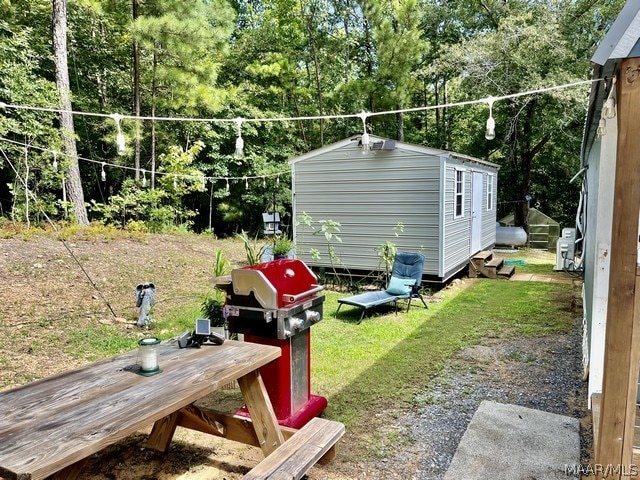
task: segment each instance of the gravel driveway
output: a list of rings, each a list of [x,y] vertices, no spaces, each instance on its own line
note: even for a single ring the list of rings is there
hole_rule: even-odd
[[[451,461],[459,442],[481,401],[486,399],[498,402],[513,404],[581,419],[581,459],[575,459],[587,463],[590,459],[592,440],[590,414],[586,407],[587,383],[581,380],[580,327],[577,318],[574,334],[507,340],[488,339],[482,344],[462,351],[444,367],[441,373],[428,389],[415,399],[415,407],[410,414],[394,419],[397,437],[404,445],[396,452],[362,468],[362,474],[368,478],[432,480],[442,479]]]

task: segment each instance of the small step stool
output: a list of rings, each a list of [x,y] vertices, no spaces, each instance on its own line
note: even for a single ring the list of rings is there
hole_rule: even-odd
[[[515,267],[513,266],[504,265],[504,260],[493,256],[493,252],[489,251],[479,251],[470,258],[469,271],[469,278],[473,278],[484,277],[494,279],[509,279],[515,272]]]

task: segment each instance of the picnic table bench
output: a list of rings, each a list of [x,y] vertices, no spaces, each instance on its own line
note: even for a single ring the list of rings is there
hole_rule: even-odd
[[[272,346],[227,340],[223,345],[181,349],[174,342],[161,345],[159,361],[163,373],[146,377],[137,374],[137,351],[133,351],[0,393],[0,477],[9,479],[76,478],[89,456],[147,426],[154,424],[146,446],[162,451],[167,451],[177,426],[186,427],[259,447],[267,458],[247,478],[274,478],[287,469],[295,472],[286,478],[300,478],[319,460],[332,458],[337,440],[345,433],[342,424],[323,419],[315,419],[299,431],[279,426],[259,371],[261,367],[280,356],[280,349]],[[195,406],[194,402],[236,380],[239,384],[250,418],[224,414]],[[293,462],[298,467],[291,469],[292,458],[307,459]]]

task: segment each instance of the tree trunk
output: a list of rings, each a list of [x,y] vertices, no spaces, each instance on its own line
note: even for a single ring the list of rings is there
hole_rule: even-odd
[[[67,0],[53,0],[52,22],[53,49],[55,68],[56,83],[60,98],[60,126],[64,152],[69,160],[69,166],[66,177],[66,189],[74,208],[75,218],[77,223],[85,225],[89,223],[85,204],[82,184],[79,170],[72,110],[67,58]]]
[[[134,38],[133,43],[133,66],[134,114],[136,117],[140,117],[141,108],[140,87],[139,45],[138,40]],[[136,120],[136,133],[134,145],[134,156],[135,178],[138,182],[140,178],[140,143],[139,120]],[[132,0],[132,16],[134,21],[139,17],[139,0]],[[154,186],[154,178],[152,174],[152,190]]]
[[[156,157],[156,124],[155,120],[156,112],[156,91],[157,87],[156,80],[157,58],[156,51],[154,47],[153,60],[153,68],[152,75],[151,96],[151,150],[150,154],[151,158],[151,185],[152,191],[155,187]]]
[[[402,112],[398,112],[397,114],[396,112],[396,139],[401,142],[405,141],[404,140],[404,119],[403,114]],[[402,109],[402,105],[398,104],[396,108],[400,111]]]
[[[320,117],[324,115],[323,99],[322,90],[320,69],[317,52],[317,47],[315,35],[317,28],[312,24],[315,16],[315,7],[308,17],[308,18],[303,17],[305,12],[301,11],[302,16],[306,21],[306,25],[314,66],[314,72],[319,113]],[[320,146],[324,146],[324,122],[321,118],[319,122],[320,130]]]

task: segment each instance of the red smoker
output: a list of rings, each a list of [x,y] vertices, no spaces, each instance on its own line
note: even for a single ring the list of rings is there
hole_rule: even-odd
[[[227,303],[229,326],[231,332],[244,334],[244,341],[279,346],[282,351],[282,357],[260,369],[267,390],[280,425],[296,428],[300,428],[326,408],[327,402],[326,398],[310,394],[310,326],[322,319],[324,296],[318,294],[324,288],[317,284],[317,278],[301,260],[277,260],[235,270],[231,274],[231,284],[228,289]]]

